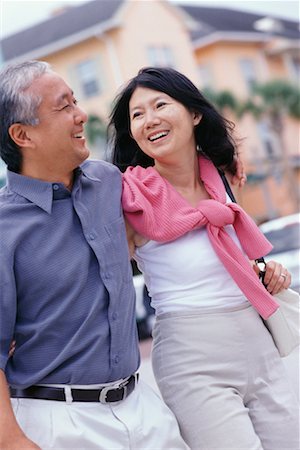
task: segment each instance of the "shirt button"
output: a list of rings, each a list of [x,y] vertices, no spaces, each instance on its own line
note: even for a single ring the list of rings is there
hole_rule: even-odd
[[[56,184],[53,185],[53,190],[55,190],[55,191],[59,189],[59,186]]]
[[[117,313],[113,313],[112,318],[114,321],[117,319],[118,315]]]
[[[89,236],[90,241],[91,240],[94,240],[95,238],[94,234],[91,233]]]
[[[114,359],[115,364],[118,364],[119,360],[119,356],[116,356]]]

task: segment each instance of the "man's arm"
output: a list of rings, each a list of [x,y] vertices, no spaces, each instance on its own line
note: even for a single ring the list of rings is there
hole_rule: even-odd
[[[1,412],[0,417],[0,450],[19,450],[23,449],[34,450],[42,450],[37,445],[27,438],[19,426],[16,420],[11,404],[7,382],[4,372],[0,368],[0,408]]]

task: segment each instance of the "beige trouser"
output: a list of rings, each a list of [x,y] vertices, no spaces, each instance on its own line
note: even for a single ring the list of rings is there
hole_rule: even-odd
[[[290,386],[284,366],[269,334],[255,310],[247,307],[210,311],[162,314],[157,320],[154,328],[153,365],[155,377],[164,399],[177,418],[183,437],[192,449],[211,450],[279,450],[299,448],[298,403],[295,395]]]
[[[123,401],[105,404],[97,403],[80,403],[76,402],[68,404],[66,402],[28,399],[11,399],[17,420],[26,435],[44,450],[128,450],[158,450],[167,449],[186,450],[186,446],[180,436],[177,423],[173,415],[160,398],[149,386],[140,381],[133,392]]]

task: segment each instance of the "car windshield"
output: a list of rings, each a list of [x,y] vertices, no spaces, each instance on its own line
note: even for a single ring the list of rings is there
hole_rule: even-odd
[[[263,233],[270,242],[271,242],[274,247],[269,254],[273,254],[277,253],[286,252],[286,251],[299,249],[300,245],[300,234],[299,225],[300,224],[297,223],[288,225],[283,228]]]

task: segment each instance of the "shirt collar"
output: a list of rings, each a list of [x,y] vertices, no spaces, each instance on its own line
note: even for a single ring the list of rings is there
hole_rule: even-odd
[[[7,173],[7,184],[10,190],[21,196],[25,198],[39,207],[45,211],[50,214],[52,209],[53,191],[53,183],[43,181],[25,176],[8,170]]]
[[[39,207],[45,211],[49,214],[51,214],[52,208],[52,204],[55,190],[53,191],[55,185],[61,185],[60,183],[56,183],[48,182],[25,176],[8,170],[7,173],[7,184],[10,190],[21,196],[25,198]],[[75,170],[75,180],[80,176],[82,172],[80,168]]]

